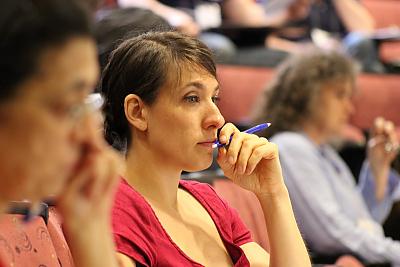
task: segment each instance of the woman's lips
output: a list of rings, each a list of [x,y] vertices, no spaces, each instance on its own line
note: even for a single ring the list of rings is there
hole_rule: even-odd
[[[207,147],[212,147],[212,146],[215,142],[215,140],[211,140],[213,141],[207,141],[198,143],[199,145]]]

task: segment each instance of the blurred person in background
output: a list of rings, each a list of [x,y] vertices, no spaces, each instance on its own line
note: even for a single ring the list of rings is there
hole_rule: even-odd
[[[384,67],[380,61],[376,45],[369,35],[374,31],[375,23],[374,19],[360,1],[356,0],[293,0],[288,2],[286,7],[282,7],[280,11],[271,12],[281,14],[280,22],[282,26],[277,33],[269,36],[266,40],[267,47],[283,50],[292,53],[301,53],[307,50],[311,50],[317,47],[324,50],[338,51],[349,55],[360,62],[364,71],[381,73],[385,71]],[[278,0],[271,0],[270,2],[275,2]],[[268,4],[266,7],[268,12]]]
[[[56,199],[57,207],[63,218],[63,226],[76,266],[87,267],[110,267],[117,266],[110,226],[109,216],[112,196],[118,170],[120,165],[118,157],[106,144],[99,130],[98,118],[86,101],[88,95],[96,85],[99,74],[96,47],[91,34],[89,19],[85,10],[76,1],[52,0],[1,0],[0,5],[0,31],[2,38],[0,44],[0,159],[0,211],[6,213],[9,201],[22,200],[30,200],[33,206],[49,196]]]
[[[381,224],[389,213],[399,187],[399,175],[391,169],[391,163],[398,153],[398,142],[393,123],[382,118],[376,119],[371,131],[371,138],[368,144],[368,156],[361,171],[358,185],[345,163],[328,143],[340,134],[353,110],[351,98],[355,91],[355,83],[356,73],[354,65],[349,59],[340,54],[319,51],[293,57],[281,66],[278,73],[266,92],[265,102],[258,110],[258,120],[272,122],[271,126],[266,133],[270,140],[278,145],[283,172],[294,207],[296,218],[305,239],[312,251],[324,255],[337,256],[344,253],[350,253],[358,256],[368,263],[389,262],[394,266],[400,266],[400,243],[385,237]]]
[[[219,0],[215,1],[187,0],[180,1],[178,0],[118,0],[117,2],[119,6],[123,8],[130,7],[138,7],[151,10],[156,14],[164,18],[169,24],[180,32],[192,36],[197,37],[207,45],[214,53],[217,61],[227,61],[234,57],[236,53],[236,48],[230,39],[223,35],[218,33],[204,32],[203,29],[211,27],[218,27],[221,23],[221,13],[219,4]]]
[[[119,44],[125,40],[149,31],[170,31],[172,28],[165,19],[150,10],[140,8],[130,7],[128,8],[115,8],[103,11],[102,16],[94,23],[94,33],[98,46],[100,63],[101,69],[104,69],[111,53]]]

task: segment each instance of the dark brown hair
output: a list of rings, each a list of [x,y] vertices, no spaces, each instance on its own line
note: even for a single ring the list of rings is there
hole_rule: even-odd
[[[0,33],[1,37],[0,44],[0,101],[5,101],[14,95],[18,85],[29,78],[36,73],[39,59],[45,50],[61,45],[70,38],[78,36],[84,36],[90,38],[92,37],[89,15],[87,10],[76,1],[72,0],[0,0]]]
[[[127,95],[131,94],[135,94],[141,98],[146,104],[151,105],[157,97],[160,89],[168,83],[173,83],[178,84],[180,80],[182,70],[186,68],[203,69],[216,78],[216,68],[210,51],[203,43],[196,39],[176,32],[151,32],[127,40],[120,44],[110,57],[110,61],[105,68],[100,86],[100,90],[104,98],[105,102],[103,110],[105,115],[105,136],[107,141],[114,147],[121,151],[125,150],[129,147],[131,136],[129,125],[124,112],[124,100]]]

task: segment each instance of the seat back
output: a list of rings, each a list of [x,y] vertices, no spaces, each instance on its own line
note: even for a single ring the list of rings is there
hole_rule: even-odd
[[[54,206],[49,206],[49,218],[48,222],[47,227],[55,249],[58,259],[62,267],[73,267],[74,265],[73,258],[63,232],[62,227],[62,221],[61,217]]]
[[[268,83],[271,79],[274,73],[274,69],[255,67],[222,65],[218,65],[217,70],[218,77],[221,87],[220,95],[221,99],[219,106],[220,110],[226,121],[238,123],[246,123],[250,118],[253,107],[262,94]]]
[[[351,118],[351,124],[362,129],[367,129],[371,127],[375,117],[382,116],[393,121],[396,125],[400,125],[400,75],[389,75],[367,74],[361,74],[358,78],[358,91],[354,97],[353,100],[355,111]]]
[[[396,0],[362,0],[362,2],[374,18],[376,22],[376,27],[381,28],[393,26],[395,25],[400,26],[400,17],[398,16],[400,8],[400,1]]]
[[[258,99],[263,96],[263,91],[267,84],[271,80],[274,73],[273,69],[236,66],[218,65],[218,76],[222,89],[220,94],[221,100],[219,106],[222,114],[228,122],[240,123],[244,122],[250,118],[252,112],[256,107]],[[374,118],[378,116],[382,116],[393,121],[396,125],[400,125],[400,75],[388,75],[366,74],[362,73],[358,78],[358,91],[353,100],[355,111],[350,120],[350,123],[360,129],[369,129],[372,125]]]
[[[266,224],[261,206],[258,200],[255,195],[251,192],[244,189],[236,185],[228,179],[215,179],[212,184],[215,190],[221,197],[227,201],[230,206],[236,209],[240,216],[240,217],[251,232],[253,240],[257,243],[267,251],[269,251],[269,247],[268,234]]]
[[[4,267],[44,266],[49,267],[60,267],[54,246],[44,220],[39,216],[35,216],[30,222],[26,223],[22,222],[23,215],[19,214],[5,214],[0,219],[0,258],[2,259]]]

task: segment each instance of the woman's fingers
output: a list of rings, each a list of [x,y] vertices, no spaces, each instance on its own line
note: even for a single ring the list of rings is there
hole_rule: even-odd
[[[222,144],[229,145],[230,143],[230,137],[236,134],[241,132],[236,128],[236,126],[231,123],[228,123],[224,125],[220,131],[218,141]]]
[[[267,146],[269,143],[267,139],[262,137],[259,137],[253,134],[241,133],[236,133],[233,137],[228,147],[220,148],[219,153],[218,159],[220,164],[223,169],[228,169],[239,175],[243,174],[247,174],[252,172],[261,159],[267,157],[268,153],[274,153],[267,149],[271,150],[271,146]]]
[[[254,152],[254,150],[260,146],[264,145],[264,142],[258,136],[250,134],[245,134],[244,140],[242,143],[241,149],[240,149],[236,163],[236,167],[235,170],[237,174],[244,174],[246,171],[248,167],[248,163],[249,159]]]
[[[232,165],[236,164],[239,154],[240,150],[241,150],[245,134],[238,132],[232,136],[232,137],[228,147],[226,147],[227,151],[227,154],[228,162]]]
[[[377,117],[374,121],[371,133],[372,136],[376,136],[382,134],[384,131],[385,119],[381,117]]]
[[[98,178],[96,180],[96,185],[93,189],[95,190],[93,197],[93,201],[100,203],[112,195],[112,191],[113,193],[118,180],[118,174],[121,174],[120,167],[123,164],[119,161],[123,159],[121,159],[112,151],[106,151],[102,162],[98,163],[107,167],[101,169],[101,173],[98,174]]]
[[[254,149],[249,159],[247,164],[247,168],[245,173],[248,175],[252,173],[262,159],[270,159],[274,157],[276,157],[277,152],[277,148],[275,144],[269,143],[267,139],[265,138],[259,138],[263,140],[262,144]]]
[[[398,139],[393,122],[384,119],[379,117],[375,120],[374,125],[373,134],[373,138],[369,140],[368,145],[369,147],[374,149],[379,147],[385,152],[389,154],[396,154],[399,146]]]
[[[72,202],[74,202],[75,203],[80,194],[85,194],[86,185],[91,178],[92,172],[91,168],[85,165],[80,168],[78,172],[73,175],[66,185],[64,190],[59,199],[61,207]]]

